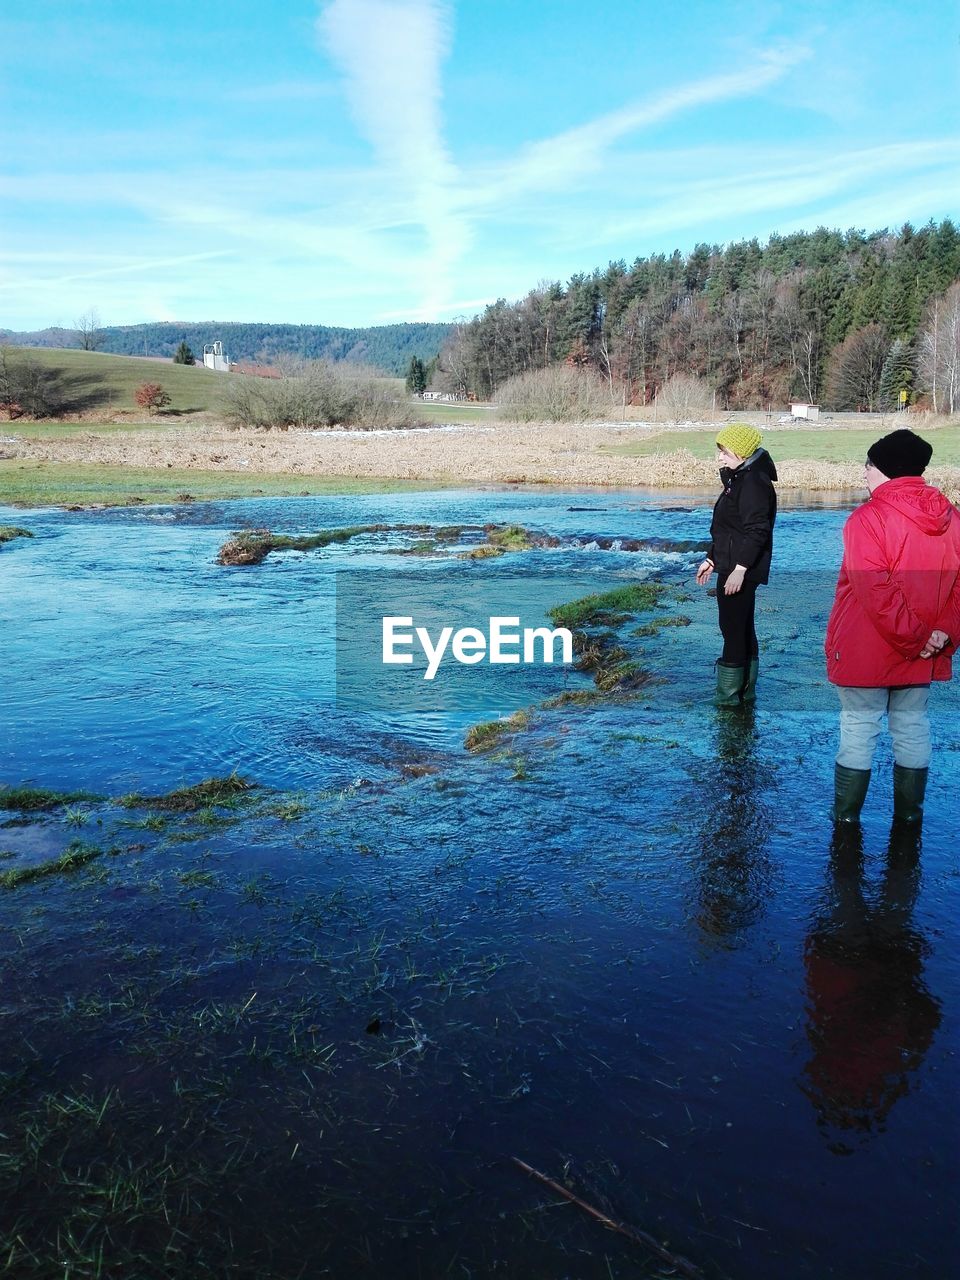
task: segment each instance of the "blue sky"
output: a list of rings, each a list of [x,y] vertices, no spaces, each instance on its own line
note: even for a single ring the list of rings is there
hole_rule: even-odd
[[[272,321],[355,325],[470,315],[498,296],[517,298],[534,285],[623,258],[822,225],[871,229],[960,215],[960,14],[952,1],[817,3],[689,3],[671,8],[641,0],[543,0],[281,0],[277,5],[101,0],[4,0],[0,19],[0,327],[19,329],[71,323],[94,307],[105,325],[165,319]]]

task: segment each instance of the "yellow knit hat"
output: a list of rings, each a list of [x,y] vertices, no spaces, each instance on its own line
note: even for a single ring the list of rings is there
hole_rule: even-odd
[[[750,457],[762,443],[762,435],[756,428],[744,423],[731,423],[721,430],[716,437],[717,445],[725,448],[742,459]]]

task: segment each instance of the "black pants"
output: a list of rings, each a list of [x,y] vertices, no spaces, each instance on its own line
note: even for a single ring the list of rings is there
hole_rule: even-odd
[[[718,579],[717,596],[719,623],[724,643],[721,662],[731,666],[747,666],[751,658],[758,657],[758,642],[754,623],[757,584],[745,582],[739,592],[729,596],[724,594],[725,574]]]

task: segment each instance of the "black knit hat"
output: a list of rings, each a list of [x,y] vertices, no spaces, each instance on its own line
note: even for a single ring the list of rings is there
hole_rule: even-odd
[[[870,446],[867,455],[869,461],[889,479],[907,476],[921,476],[929,463],[933,452],[932,446],[909,429],[904,428],[893,431]]]

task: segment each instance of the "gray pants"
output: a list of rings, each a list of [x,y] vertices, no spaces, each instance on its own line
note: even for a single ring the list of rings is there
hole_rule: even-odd
[[[840,729],[840,745],[836,763],[851,769],[867,770],[871,768],[875,747],[882,730],[883,714],[887,712],[889,729],[893,742],[895,762],[905,768],[917,769],[929,766],[931,751],[930,727],[927,712],[929,685],[890,688],[869,688],[837,687],[841,706]]]

